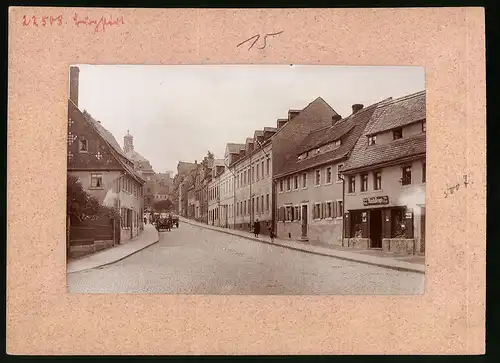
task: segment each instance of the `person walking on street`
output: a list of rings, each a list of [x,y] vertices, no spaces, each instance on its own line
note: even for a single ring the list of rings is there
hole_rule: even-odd
[[[258,218],[254,223],[254,231],[255,237],[259,237],[260,231],[260,223]]]
[[[274,231],[271,224],[268,227],[270,239],[271,239],[271,242],[274,242]]]

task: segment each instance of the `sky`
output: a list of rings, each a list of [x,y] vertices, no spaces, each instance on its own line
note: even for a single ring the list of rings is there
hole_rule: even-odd
[[[287,117],[289,109],[302,109],[318,97],[322,97],[336,112],[345,117],[352,113],[352,104],[362,103],[365,107],[389,97],[395,98],[420,91],[425,89],[425,73],[422,67],[366,67],[278,65],[77,65],[80,69],[79,90],[79,108],[87,111],[114,135],[119,144],[123,147],[123,138],[128,130],[134,138],[134,149],[149,161],[156,172],[176,171],[178,161],[194,162],[202,160],[209,150],[214,153],[216,158],[223,158],[227,142],[244,143],[247,137],[253,137],[254,131],[266,127],[276,127],[276,119]]]

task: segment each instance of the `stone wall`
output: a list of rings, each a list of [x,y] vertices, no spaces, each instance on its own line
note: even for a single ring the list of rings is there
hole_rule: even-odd
[[[382,241],[383,250],[389,252],[402,255],[413,255],[415,252],[415,239],[400,239],[396,238],[388,239],[384,238]]]
[[[370,239],[368,238],[350,238],[348,239],[344,239],[344,244],[342,244],[346,247],[350,247],[358,249],[368,249],[370,244]]]

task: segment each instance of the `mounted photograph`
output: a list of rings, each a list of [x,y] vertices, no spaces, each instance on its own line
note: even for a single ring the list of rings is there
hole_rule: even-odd
[[[101,65],[75,64],[68,68],[67,203],[66,224],[67,288],[70,293],[237,295],[415,295],[425,293],[426,209],[426,105],[425,70],[421,67],[289,65]]]

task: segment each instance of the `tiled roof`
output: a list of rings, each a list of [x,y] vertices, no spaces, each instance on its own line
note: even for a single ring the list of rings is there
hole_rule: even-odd
[[[426,151],[426,135],[424,133],[396,140],[388,144],[367,146],[367,138],[362,136],[359,140],[359,148],[357,144],[351,156],[342,169],[342,171],[350,171],[361,168],[373,166],[413,156],[421,155],[425,155]]]
[[[297,148],[293,156],[288,159],[284,166],[276,176],[279,177],[304,170],[329,162],[335,161],[347,157],[370,120],[374,112],[378,106],[388,100],[385,100],[380,103],[372,105],[355,113],[339,121],[333,125],[316,130],[310,133]],[[297,157],[306,151],[319,147],[339,139],[343,140],[339,148],[316,155],[310,156],[305,159],[298,161]]]
[[[396,140],[386,144],[368,146],[368,136],[374,133],[374,130],[390,130],[394,124],[394,115],[398,114],[401,110],[401,104],[406,104],[410,103],[418,116],[413,115],[409,112],[405,112],[406,118],[402,118],[398,120],[398,125],[406,125],[414,122],[422,118],[422,112],[418,110],[423,106],[424,108],[423,116],[425,119],[425,93],[419,91],[419,93],[397,99],[377,109],[367,126],[366,130],[357,142],[349,158],[343,167],[343,171],[351,171],[356,169],[368,167],[396,160],[396,159],[425,154],[426,150],[426,142],[425,133]],[[389,126],[384,125],[389,122]],[[413,107],[418,104],[418,107]]]
[[[114,137],[111,132],[104,128],[99,121],[95,120],[88,112],[84,110],[82,114],[87,121],[101,137],[110,147],[113,151],[119,154],[119,155],[116,159],[122,166],[127,173],[141,183],[144,183],[145,181],[139,172],[138,172],[131,166],[127,163],[132,163],[132,161],[126,156]],[[79,110],[77,106],[70,100],[74,107],[75,107]]]
[[[424,90],[416,93],[396,99],[389,105],[384,108],[384,112],[380,116],[383,120],[383,122],[375,122],[367,132],[368,135],[375,134],[397,128],[419,121],[426,119],[426,94]]]

